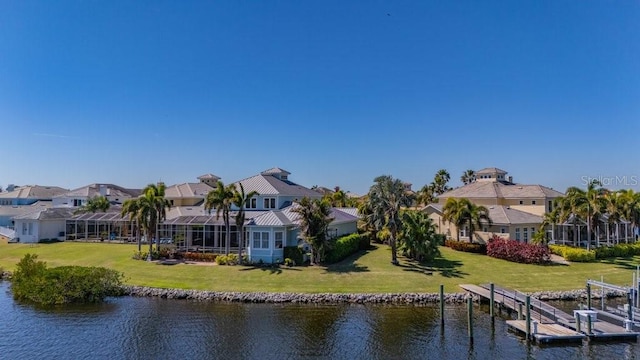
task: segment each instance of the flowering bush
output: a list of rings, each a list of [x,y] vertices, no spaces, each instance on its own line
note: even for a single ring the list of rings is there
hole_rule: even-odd
[[[565,260],[573,262],[594,262],[596,259],[596,251],[583,249],[564,245],[549,245],[549,248],[552,253],[563,257]]]
[[[514,262],[532,264],[544,264],[550,262],[549,249],[542,245],[536,245],[527,243],[523,243],[513,240],[504,239],[497,236],[494,236],[489,242],[487,246],[487,254],[489,256]]]
[[[216,254],[211,253],[191,252],[185,252],[181,254],[181,258],[184,260],[189,261],[210,262],[215,262],[218,255]]]

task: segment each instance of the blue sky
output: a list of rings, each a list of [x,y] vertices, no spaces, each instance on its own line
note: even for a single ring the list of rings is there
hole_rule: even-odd
[[[160,180],[170,183],[196,181],[196,177],[210,171],[229,183],[277,165],[292,172],[291,179],[303,185],[337,186],[364,194],[376,176],[387,173],[414,184],[414,190],[431,181],[438,168],[448,169],[456,186],[463,170],[496,166],[506,170],[520,183],[541,183],[559,189],[581,184],[585,176],[613,179],[611,187],[639,188],[640,174],[640,1],[266,1],[190,2],[158,1],[0,1],[0,184],[44,184],[73,188],[96,182],[109,182],[135,188]]]

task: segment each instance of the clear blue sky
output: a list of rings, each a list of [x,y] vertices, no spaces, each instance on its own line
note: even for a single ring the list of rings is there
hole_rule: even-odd
[[[96,182],[109,182],[135,188],[160,180],[170,183],[196,181],[196,177],[210,171],[229,183],[277,165],[290,171],[292,180],[309,187],[315,184],[365,193],[376,176],[386,173],[414,184],[414,190],[431,181],[438,168],[448,169],[456,186],[463,170],[495,166],[507,170],[520,183],[541,183],[561,190],[581,183],[583,177],[623,177],[640,179],[640,2],[636,1],[262,1],[176,2],[172,1],[0,1],[0,184],[43,184],[73,188]]]

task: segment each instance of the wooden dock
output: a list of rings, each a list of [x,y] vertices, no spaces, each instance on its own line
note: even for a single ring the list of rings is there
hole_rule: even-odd
[[[585,338],[602,341],[613,340],[636,340],[640,332],[628,331],[624,328],[624,319],[619,317],[605,316],[611,314],[602,314],[603,316],[591,322],[591,329],[583,318],[579,327],[574,316],[543,302],[536,298],[529,296],[530,302],[529,312],[531,321],[536,321],[537,333],[534,333],[534,327],[530,326],[530,337],[539,343],[570,342]],[[518,312],[518,320],[507,320],[507,325],[518,332],[526,333],[526,319],[522,319],[525,315],[519,312],[524,311],[527,295],[518,291],[494,286],[494,303],[510,310]],[[483,300],[490,299],[491,293],[489,285],[480,285],[462,284],[461,288]]]

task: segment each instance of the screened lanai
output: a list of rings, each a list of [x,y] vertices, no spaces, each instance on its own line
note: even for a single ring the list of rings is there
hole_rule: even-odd
[[[135,224],[127,218],[122,218],[119,212],[109,212],[105,213],[87,213],[75,215],[70,219],[66,220],[66,240],[95,240],[128,241],[135,241]]]
[[[621,243],[635,242],[632,225],[627,221],[623,219],[610,219],[609,215],[605,214],[600,217],[595,227],[592,227],[590,246],[600,247],[601,246],[609,246]],[[586,247],[588,242],[588,228],[589,224],[576,215],[572,214],[566,221],[560,224],[554,224],[547,231],[549,235],[548,237],[551,243],[575,246]]]
[[[226,233],[224,223],[222,217],[218,218],[214,215],[200,215],[196,216],[181,216],[165,221],[158,226],[158,232],[161,242],[169,242],[175,244],[176,248],[180,250],[222,253],[224,253],[226,244]],[[233,224],[235,219],[231,216],[230,237],[230,248],[232,252],[238,250],[239,244],[239,239],[237,227]],[[248,240],[248,235],[244,237]]]

